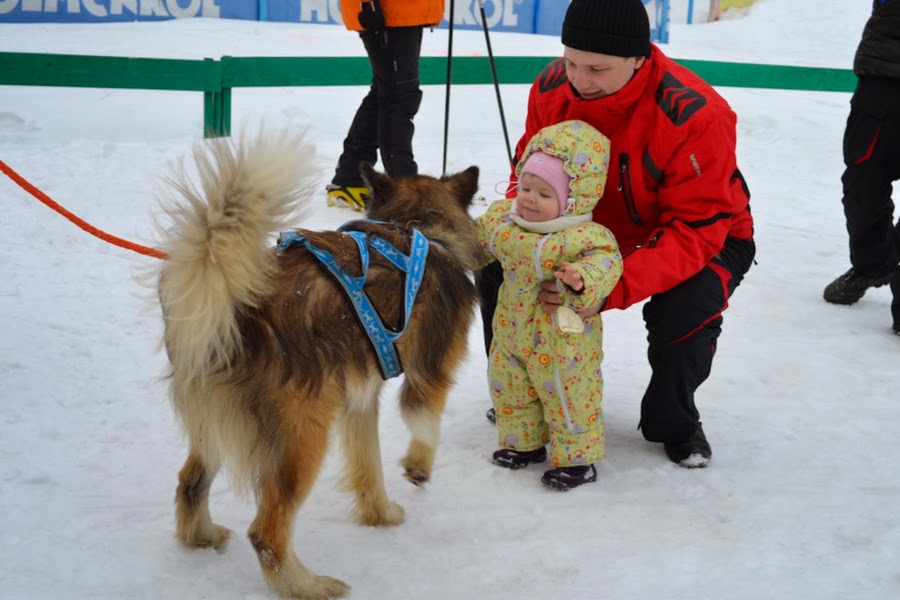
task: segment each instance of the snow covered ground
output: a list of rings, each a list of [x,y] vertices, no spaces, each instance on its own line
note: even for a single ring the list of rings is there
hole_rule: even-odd
[[[358,599],[652,598],[695,599],[886,599],[900,597],[900,445],[897,440],[900,338],[890,333],[889,290],[874,290],[852,308],[828,305],[820,298],[823,286],[849,266],[840,196],[841,142],[850,94],[721,88],[739,116],[739,162],[751,189],[759,260],[730,304],[712,375],[697,398],[714,455],[709,469],[690,471],[673,465],[636,430],[640,399],[649,374],[640,308],[606,314],[606,460],[599,466],[599,482],[564,495],[542,489],[537,468],[512,473],[490,465],[496,435],[482,415],[489,405],[479,323],[472,329],[470,351],[447,409],[434,479],[424,491],[406,483],[397,464],[408,442],[389,385],[382,405],[382,442],[389,494],[407,509],[407,524],[390,530],[358,527],[348,517],[349,500],[334,489],[339,463],[332,453],[297,521],[294,543],[300,558],[313,570],[346,580]],[[214,519],[237,533],[222,551],[185,549],[174,540],[173,495],[185,451],[160,380],[166,361],[158,346],[162,325],[152,293],[134,280],[153,260],[91,238],[0,175],[0,597],[14,599],[270,598],[244,532],[253,518],[253,502],[235,497],[224,477],[215,483],[211,504]],[[201,138],[202,106],[199,93],[0,87],[0,158],[68,209],[112,234],[152,246],[153,194],[163,174]],[[359,40],[339,27],[195,19],[160,23],[91,25],[0,25],[0,50],[186,58],[275,55],[363,55]],[[677,58],[850,68],[870,3],[830,0],[808,3],[759,0],[744,17],[710,24],[673,25],[666,51]],[[325,185],[364,87],[246,89],[235,92],[233,124],[255,130],[261,119],[277,127],[309,127],[318,143]],[[479,165],[482,196],[494,198],[507,176],[502,133],[492,86],[459,86],[452,91],[448,171]],[[436,174],[441,171],[444,89],[429,85],[418,118],[415,145],[421,171]],[[561,54],[556,37],[491,34],[496,55]],[[508,85],[501,90],[510,133],[517,139],[524,120],[527,86]],[[357,215],[326,206],[322,198],[304,225],[329,229]],[[481,32],[455,32],[458,55],[486,53]],[[446,53],[446,30],[425,35],[424,55]]]

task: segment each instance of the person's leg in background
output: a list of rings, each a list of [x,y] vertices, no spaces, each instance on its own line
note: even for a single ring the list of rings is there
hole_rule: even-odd
[[[423,31],[422,26],[390,28],[386,29],[386,40],[375,38],[363,38],[370,58],[376,83],[378,112],[377,119],[377,140],[385,173],[394,178],[418,175],[418,170],[412,147],[414,132],[414,118],[418,111],[422,100],[419,77],[419,62]]]
[[[376,62],[381,65],[383,59],[372,57],[369,48],[378,46],[368,41],[375,37],[371,31],[361,31],[360,36],[363,41],[373,68],[373,76],[369,90],[357,110],[343,143],[343,152],[339,158],[331,184],[326,187],[327,201],[329,206],[345,206],[363,211],[368,190],[359,173],[359,163],[366,162],[373,165],[377,162],[378,140],[378,104],[380,79],[374,75]]]
[[[492,322],[498,299],[499,289],[503,281],[503,271],[499,262],[495,261],[475,272],[474,278],[479,297],[479,304],[483,328],[483,336],[485,347],[485,351],[488,356],[493,338]],[[492,424],[496,422],[495,408],[491,407],[487,411],[485,416]]]
[[[844,192],[843,201],[849,237],[850,262],[860,273],[872,275],[890,275],[899,260],[893,215],[892,186],[898,167],[891,168],[891,164],[897,162],[896,153],[899,145],[891,142],[891,133],[888,123],[882,119],[862,111],[852,110],[845,138],[845,153],[846,169],[842,179]]]
[[[860,80],[845,130],[843,145],[845,168],[842,178],[843,188],[842,200],[849,239],[851,269],[837,278],[826,287],[823,296],[826,301],[837,304],[853,304],[862,298],[868,288],[881,286],[889,283],[900,259],[900,245],[898,227],[893,218],[892,182],[900,178],[900,129],[897,116],[889,116],[881,105],[883,91],[869,91],[870,81]],[[870,98],[877,98],[872,105]]]
[[[416,175],[418,171],[412,148],[414,129],[413,120],[419,109],[422,97],[419,81],[419,62],[423,27],[388,28],[380,32],[364,31],[360,33],[372,68],[373,76],[369,91],[357,110],[343,145],[343,152],[338,161],[334,178],[328,189],[329,204],[345,203],[360,210],[364,209],[367,190],[359,174],[360,162],[376,163],[379,150],[384,171],[393,178]]]

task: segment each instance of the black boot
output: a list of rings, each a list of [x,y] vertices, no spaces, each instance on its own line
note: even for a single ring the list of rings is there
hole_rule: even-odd
[[[496,413],[495,408],[491,407],[493,408],[488,409],[485,415],[485,416],[492,424],[496,424]]]
[[[702,426],[698,426],[697,430],[685,441],[678,443],[665,443],[664,446],[666,454],[670,460],[685,468],[701,468],[706,467],[711,457],[711,449],[705,437]]]
[[[541,447],[531,451],[522,452],[504,448],[493,453],[493,464],[513,470],[519,469],[535,463],[541,463],[547,460],[547,453],[545,447]]]
[[[543,484],[557,491],[568,491],[583,484],[596,481],[597,477],[596,468],[592,465],[578,466],[562,467],[546,471],[541,480]]]
[[[824,289],[823,297],[828,303],[850,305],[860,300],[868,289],[873,287],[877,288],[887,284],[891,281],[892,273],[883,274],[875,276],[865,275],[859,272],[855,268],[851,268],[833,281]]]

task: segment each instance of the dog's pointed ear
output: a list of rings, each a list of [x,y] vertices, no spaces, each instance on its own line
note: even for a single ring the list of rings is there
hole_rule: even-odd
[[[371,200],[373,204],[378,204],[390,196],[393,190],[393,180],[385,174],[380,173],[375,170],[372,165],[366,162],[362,162],[359,167],[359,171],[362,178],[365,183],[372,191]]]
[[[455,195],[460,202],[462,207],[466,209],[470,206],[478,190],[479,167],[473,165],[461,172],[451,175],[445,175],[442,180],[450,181],[457,191]]]

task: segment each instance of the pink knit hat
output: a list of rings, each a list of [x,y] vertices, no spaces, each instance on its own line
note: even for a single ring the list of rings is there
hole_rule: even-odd
[[[569,185],[573,178],[565,171],[565,164],[563,160],[542,151],[537,151],[530,156],[521,170],[521,174],[531,173],[545,181],[555,190],[559,203],[559,214],[564,213],[567,207],[570,194]]]

